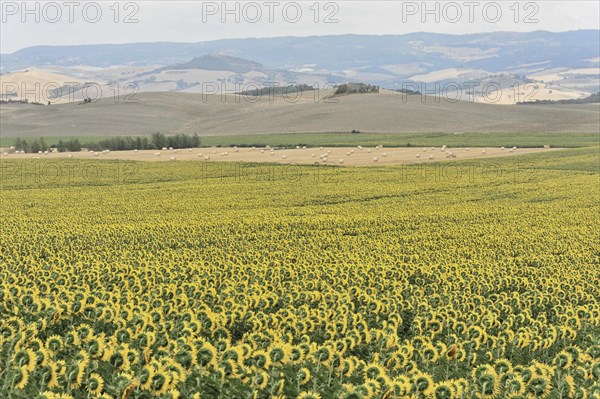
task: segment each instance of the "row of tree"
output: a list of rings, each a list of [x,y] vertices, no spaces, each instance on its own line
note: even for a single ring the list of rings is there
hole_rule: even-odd
[[[600,92],[598,93],[592,94],[589,96],[584,98],[574,99],[552,100],[538,100],[526,102],[519,102],[516,104],[520,105],[539,104],[543,105],[548,104],[583,104],[596,103],[600,103]]]
[[[57,144],[49,146],[42,137],[28,141],[20,138],[16,138],[14,147],[16,151],[23,151],[27,153],[36,153],[40,151],[46,151],[55,148],[60,152],[74,152],[81,151],[82,148],[95,151],[109,150],[113,151],[124,150],[150,150],[166,148],[171,148],[175,149],[200,147],[200,138],[197,133],[193,135],[179,134],[167,136],[161,133],[155,133],[148,137],[113,137],[94,142],[89,142],[81,143],[78,138],[64,139],[60,139]]]
[[[368,84],[360,83],[346,83],[344,84],[337,85],[334,95],[348,94],[363,93],[380,93],[380,86]]]
[[[23,140],[17,137],[15,141],[15,145],[14,146],[17,151],[23,151],[27,153],[37,153],[40,151],[46,151],[50,149],[50,147],[43,138],[38,138],[27,141],[28,140]]]
[[[246,96],[255,96],[278,95],[289,95],[294,94],[300,92],[310,91],[314,91],[315,88],[306,84],[301,84],[297,85],[277,86],[270,86],[249,90],[239,92],[238,94]]]

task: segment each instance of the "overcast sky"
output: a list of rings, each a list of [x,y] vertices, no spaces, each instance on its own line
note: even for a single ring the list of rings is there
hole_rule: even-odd
[[[79,2],[74,1],[28,2],[24,8],[21,1],[1,1],[0,49],[1,53],[10,53],[22,48],[37,45],[57,45],[167,41],[196,42],[227,38],[324,35],[331,34],[402,34],[419,31],[457,34],[494,31],[532,31],[536,30],[563,31],[581,29],[599,29],[600,1],[519,1],[515,7],[515,1],[430,1],[425,4],[421,1],[312,1],[303,1],[206,2],[196,1],[122,1],[114,8],[115,1]]]

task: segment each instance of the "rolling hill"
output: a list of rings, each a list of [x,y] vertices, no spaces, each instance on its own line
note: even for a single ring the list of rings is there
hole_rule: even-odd
[[[418,132],[573,132],[598,133],[600,122],[600,110],[597,104],[569,105],[508,106],[441,100],[437,103],[434,98],[388,92],[345,96],[331,99],[326,99],[330,92],[303,93],[302,98],[294,102],[279,97],[271,100],[267,97],[248,98],[231,95],[222,96],[181,93],[139,93],[136,103],[117,102],[107,98],[91,104],[80,105],[73,103],[39,107],[16,104],[5,104],[0,107],[0,126],[3,136],[27,136],[138,135],[156,132],[210,135],[238,135],[243,134],[347,132],[353,131],[387,133]],[[313,99],[315,94],[319,96],[318,103]]]

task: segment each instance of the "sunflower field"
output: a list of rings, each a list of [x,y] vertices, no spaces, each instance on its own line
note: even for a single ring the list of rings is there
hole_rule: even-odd
[[[389,167],[343,167],[240,165],[194,162],[147,163],[70,160],[2,160],[0,237],[0,398],[17,399],[161,398],[309,399],[449,399],[494,398],[567,399],[600,398],[600,179],[598,147],[494,160]]]

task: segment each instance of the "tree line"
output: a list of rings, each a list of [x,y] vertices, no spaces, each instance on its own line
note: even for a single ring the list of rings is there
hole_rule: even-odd
[[[82,148],[95,151],[109,150],[113,151],[126,150],[152,150],[166,148],[171,148],[175,149],[200,147],[200,138],[198,134],[190,135],[183,134],[167,135],[160,133],[155,133],[150,136],[124,137],[119,136],[107,138],[96,142],[86,142],[82,143],[78,138],[62,139],[56,144],[48,145],[43,138],[39,138],[28,140],[17,137],[14,146],[16,151],[23,151],[27,153],[37,153],[40,151],[48,151],[55,148],[60,152],[74,152],[81,151]]]
[[[270,86],[243,91],[236,93],[245,96],[253,96],[280,95],[287,95],[294,94],[299,92],[301,93],[307,91],[314,91],[315,88],[306,84],[301,84],[297,85],[277,86]]]
[[[576,99],[550,100],[538,100],[526,102],[518,102],[517,105],[528,105],[532,104],[535,105],[558,104],[583,104],[596,103],[600,103],[600,92],[591,95],[587,97]]]

